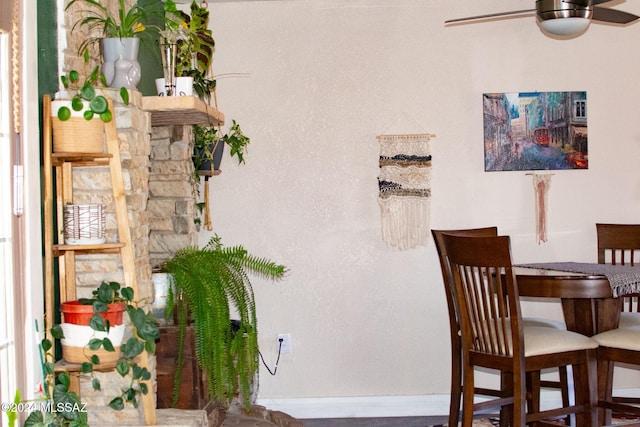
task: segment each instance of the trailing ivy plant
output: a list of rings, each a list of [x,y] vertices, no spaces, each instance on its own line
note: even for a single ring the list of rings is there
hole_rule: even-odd
[[[134,299],[133,289],[129,287],[122,288],[118,282],[103,282],[93,293],[93,297],[88,299],[78,299],[81,303],[93,306],[94,315],[90,319],[89,326],[94,330],[100,332],[109,332],[110,326],[99,313],[107,312],[108,304],[120,302],[124,303],[133,329],[133,335],[120,346],[120,357],[115,365],[115,369],[123,378],[130,375],[130,382],[127,388],[123,389],[121,394],[110,401],[109,406],[116,410],[122,410],[128,402],[137,409],[139,395],[148,393],[147,381],[151,379],[151,374],[146,367],[141,367],[138,363],[140,356],[145,350],[151,354],[155,353],[156,341],[159,337],[158,322],[152,312],[145,312]],[[106,337],[101,339],[92,338],[87,345],[90,350],[95,351],[101,348],[109,352],[115,351],[114,344]],[[81,364],[81,372],[91,374],[100,364],[99,355],[94,354]],[[55,340],[64,338],[61,325],[54,325],[50,331]],[[96,390],[101,390],[100,379],[93,377],[91,386]],[[51,345],[43,341],[43,347]]]
[[[188,247],[178,251],[174,257],[165,263],[164,270],[174,275],[176,290],[169,289],[166,314],[169,319],[176,310],[179,334],[177,370],[174,385],[174,407],[177,402],[184,348],[184,342],[188,318],[192,318],[195,335],[195,347],[198,364],[206,375],[210,397],[213,401],[229,402],[238,391],[246,408],[250,406],[251,385],[258,368],[257,322],[254,296],[248,273],[273,280],[281,279],[286,274],[286,267],[267,259],[253,256],[242,246],[224,247],[216,234],[203,248]],[[232,326],[231,313],[232,306],[239,318],[237,330]]]

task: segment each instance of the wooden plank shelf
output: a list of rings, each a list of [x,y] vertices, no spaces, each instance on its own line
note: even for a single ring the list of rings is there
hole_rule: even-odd
[[[224,114],[211,106],[205,103],[196,96],[170,96],[166,97],[154,96],[144,96],[142,99],[142,109],[151,113],[151,125],[155,127],[159,126],[182,125],[220,125],[224,124]]]
[[[79,245],[59,244],[53,245],[54,256],[59,256],[64,253],[73,251],[79,254],[100,254],[102,253],[107,254],[120,253],[121,248],[125,246],[123,243],[106,243],[102,244]]]
[[[108,165],[112,155],[108,153],[51,153],[51,161],[53,166],[59,166],[66,162],[74,164],[71,166],[91,166]]]

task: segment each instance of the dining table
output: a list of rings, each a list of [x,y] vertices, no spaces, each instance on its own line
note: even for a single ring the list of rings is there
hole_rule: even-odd
[[[577,332],[587,336],[592,336],[618,327],[624,295],[640,294],[640,267],[623,265],[565,262],[552,262],[548,263],[520,264],[513,266],[520,297],[549,298],[560,300],[567,330]],[[611,393],[613,374],[613,364],[605,365],[598,366],[598,393],[599,399]],[[604,411],[600,411],[600,422],[606,421]]]

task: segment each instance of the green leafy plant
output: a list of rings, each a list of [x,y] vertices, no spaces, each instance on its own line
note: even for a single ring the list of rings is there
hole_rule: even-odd
[[[120,348],[120,357],[115,365],[115,369],[123,378],[130,375],[130,382],[128,388],[124,389],[121,394],[110,401],[109,406],[116,410],[122,410],[128,402],[135,407],[139,406],[137,397],[141,394],[147,394],[149,390],[146,381],[150,380],[151,375],[146,367],[141,367],[138,363],[139,357],[145,350],[149,353],[155,353],[156,341],[159,337],[158,321],[151,311],[147,313],[133,301],[134,295],[133,289],[129,287],[122,288],[118,282],[103,282],[93,293],[93,298],[87,299],[78,299],[80,303],[93,306],[94,315],[90,319],[89,326],[94,330],[100,332],[109,332],[110,325],[99,313],[106,312],[109,304],[120,302],[126,304],[126,310],[132,325],[133,334]],[[95,351],[101,348],[109,352],[116,351],[109,337],[101,338],[92,338],[87,345],[90,350]],[[99,355],[93,354],[81,366],[81,373],[92,373],[100,363]],[[54,325],[51,331],[53,337],[57,339],[65,338],[60,325]],[[94,377],[92,381],[92,387],[96,390],[100,390],[100,381]]]
[[[174,386],[174,406],[177,399],[182,361],[184,356],[184,340],[188,318],[192,317],[194,330],[197,361],[207,378],[210,398],[215,401],[229,402],[238,391],[246,407],[250,406],[251,385],[258,367],[257,321],[254,296],[248,273],[253,273],[265,278],[275,280],[282,278],[286,272],[286,267],[264,258],[252,256],[243,246],[224,248],[217,234],[203,248],[189,247],[178,251],[174,257],[165,263],[164,270],[174,275],[176,289],[169,292],[166,315],[169,319],[175,310],[178,321],[179,339],[178,361]],[[231,319],[232,307],[239,318],[238,329],[234,330]]]
[[[194,76],[194,82],[196,79],[196,74],[205,77],[209,71],[211,66],[215,45],[211,30],[208,27],[209,12],[206,6],[201,6],[193,0],[190,7],[190,15],[182,13],[180,15],[186,26],[185,36],[177,42],[178,48],[176,58],[176,72],[178,76]]]
[[[244,156],[246,152],[247,146],[250,142],[250,137],[246,136],[236,121],[232,119],[232,124],[227,134],[221,135],[217,126],[205,126],[193,125],[194,135],[194,147],[193,162],[196,173],[195,180],[199,180],[198,172],[206,162],[213,162],[213,155],[219,143],[229,145],[230,151],[230,156],[236,156],[239,164],[245,163]]]
[[[81,79],[79,72],[75,70],[71,70],[68,74],[61,76],[61,81],[71,100],[71,109],[68,106],[62,106],[58,109],[57,114],[58,119],[62,121],[66,121],[70,119],[72,114],[71,110],[77,111],[83,111],[83,116],[85,120],[91,120],[95,115],[99,115],[100,119],[106,123],[110,122],[113,118],[113,113],[108,107],[108,102],[105,96],[97,93],[96,87],[106,87],[106,80],[98,65],[97,65],[85,79]],[[129,105],[129,93],[127,89],[123,87],[118,91],[125,105]],[[85,62],[89,61],[88,53],[86,50],[84,57]]]
[[[182,72],[181,73],[182,76],[193,77],[193,88],[199,98],[208,104],[210,104],[211,98],[211,93],[215,90],[216,86],[216,80],[211,79],[207,78],[205,73],[199,70],[195,69],[189,69]]]
[[[73,5],[79,2],[88,7],[80,11],[81,18],[73,25],[72,30],[78,26],[82,26],[86,27],[89,33],[89,37],[82,42],[79,49],[80,52],[84,51],[91,45],[97,42],[102,38],[126,38],[135,37],[144,32],[147,28],[143,23],[146,19],[149,13],[159,14],[162,13],[162,8],[154,8],[148,11],[137,3],[133,4],[129,9],[125,6],[125,0],[119,0],[117,12],[113,12],[97,0],[72,0],[65,6],[65,11],[69,10]]]
[[[24,427],[48,427],[52,426],[89,427],[86,406],[75,392],[69,391],[70,381],[69,373],[63,372],[55,376],[55,380],[45,383],[45,396],[42,400],[41,410],[32,411],[25,421]],[[53,380],[54,376],[54,365],[51,361],[53,356],[50,344],[50,341],[46,340],[42,343],[49,342],[49,347],[42,346],[44,354],[48,361],[45,365],[46,372]]]

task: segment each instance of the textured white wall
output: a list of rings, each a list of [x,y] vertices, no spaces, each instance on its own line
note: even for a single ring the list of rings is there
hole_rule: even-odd
[[[381,239],[379,209],[377,203],[378,147],[375,136],[385,131],[402,133],[431,132],[438,136],[433,142],[432,228],[446,228],[497,225],[502,233],[511,235],[515,261],[596,260],[595,222],[638,222],[640,203],[638,104],[640,88],[637,84],[640,24],[625,28],[593,24],[586,34],[571,40],[556,40],[543,35],[532,17],[445,28],[442,21],[449,18],[533,7],[533,0],[488,0],[474,3],[466,0],[294,0],[261,2],[210,3],[216,47],[214,73],[249,73],[218,80],[218,104],[229,122],[235,118],[252,140],[246,165],[237,168],[235,160],[224,157],[222,174],[211,181],[213,227],[227,245],[242,244],[253,253],[282,262],[291,269],[287,278],[277,285],[254,279],[259,315],[260,344],[267,361],[275,361],[277,333],[291,332],[293,352],[282,357],[276,377],[261,369],[259,397],[263,399],[325,397],[447,394],[449,378],[448,325],[439,267],[433,243],[404,253],[387,247]],[[588,94],[590,168],[586,171],[555,171],[549,195],[549,243],[536,245],[533,186],[525,172],[484,173],[483,160],[482,92],[542,91],[586,90]],[[561,317],[557,304],[532,304],[529,312]],[[640,15],[640,3],[623,1],[623,9]],[[211,235],[202,233],[201,244]]]

